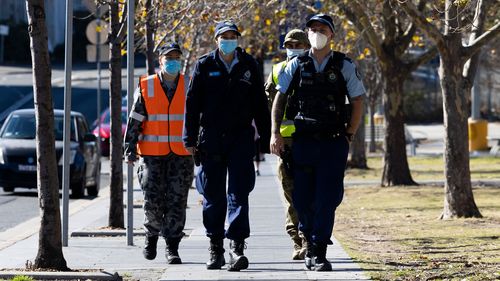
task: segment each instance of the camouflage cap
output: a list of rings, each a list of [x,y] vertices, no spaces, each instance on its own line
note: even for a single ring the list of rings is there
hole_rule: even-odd
[[[292,29],[286,34],[283,45],[284,48],[285,43],[290,42],[298,43],[302,43],[308,47],[310,47],[310,43],[307,34],[303,31],[299,29]]]

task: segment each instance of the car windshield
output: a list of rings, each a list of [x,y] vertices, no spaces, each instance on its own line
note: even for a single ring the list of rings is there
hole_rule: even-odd
[[[36,131],[35,127],[36,125],[35,115],[20,115],[14,114],[8,121],[2,133],[2,138],[17,139],[34,139]],[[54,116],[54,131],[56,140],[63,140],[64,124],[63,122],[64,120],[62,116]],[[71,140],[75,140],[74,125],[74,119],[72,116],[71,121]]]
[[[103,124],[110,124],[110,112],[108,109],[105,114],[105,115],[104,119]],[[122,124],[126,124],[127,122],[127,112],[122,110],[121,115]]]

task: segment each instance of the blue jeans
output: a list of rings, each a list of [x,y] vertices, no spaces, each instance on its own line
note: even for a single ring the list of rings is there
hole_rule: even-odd
[[[349,148],[349,144],[344,136],[331,139],[325,139],[321,140],[305,137],[294,139],[292,150],[294,159],[294,185],[293,202],[298,214],[299,220],[299,230],[303,232],[306,238],[310,241],[323,244],[332,244],[330,239],[333,229],[336,209],[340,204],[343,198],[344,188],[343,182]]]

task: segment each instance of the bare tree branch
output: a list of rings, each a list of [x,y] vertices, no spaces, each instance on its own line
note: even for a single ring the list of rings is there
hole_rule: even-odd
[[[427,21],[427,20],[417,8],[410,1],[406,0],[395,0],[404,10],[410,17],[414,19],[414,21],[422,31],[428,35],[433,41],[435,41],[439,49],[445,48],[445,41],[444,37],[440,31],[431,23]]]
[[[434,46],[421,55],[413,59],[408,61],[407,63],[410,72],[414,71],[417,67],[423,64],[424,64],[434,58],[438,55],[438,50],[436,46]]]
[[[181,18],[180,18],[175,26],[167,32],[165,34],[162,38],[156,45],[154,49],[154,52],[156,52],[158,48],[159,48],[169,35],[171,35],[180,25],[186,17],[190,9],[190,5],[183,10],[183,12],[184,12]]]
[[[391,6],[389,1],[384,1],[382,11],[382,18],[383,18],[385,33],[384,31],[385,36],[383,42],[384,45],[392,45],[394,41],[395,43],[396,33],[396,22],[395,17],[393,13],[393,9]]]
[[[414,35],[417,29],[416,25],[412,22],[410,22],[404,33],[400,38],[400,43],[398,47],[398,54],[401,54],[407,49],[409,45],[412,41]],[[421,0],[418,4],[417,8],[419,11],[423,11],[427,2],[427,0]]]
[[[338,4],[339,8],[345,13],[347,17],[356,27],[362,34],[366,40],[374,49],[378,57],[384,56],[384,52],[382,49],[382,45],[379,39],[380,36],[377,34],[372,25],[367,14],[365,13],[363,8],[355,1],[348,3],[353,6],[353,10],[348,5],[341,1]]]
[[[127,28],[127,3],[125,3],[122,7],[120,23],[120,29],[117,36],[116,40],[118,40],[118,42],[123,42],[125,39]]]
[[[463,51],[464,56],[469,57],[470,57],[475,53],[483,46],[488,43],[492,41],[498,40],[498,36],[500,33],[500,21],[497,22],[497,23],[488,30],[471,42],[470,42],[468,46],[464,47],[464,53]]]

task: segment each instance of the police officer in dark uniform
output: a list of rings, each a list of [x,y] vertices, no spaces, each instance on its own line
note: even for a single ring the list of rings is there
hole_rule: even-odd
[[[334,29],[332,18],[324,14],[316,14],[307,21],[309,42],[312,46],[311,50],[291,60],[280,74],[277,88],[279,92],[274,101],[272,111],[272,126],[271,151],[278,156],[283,152],[283,138],[280,133],[280,127],[286,107],[286,118],[294,121],[296,131],[293,135],[294,184],[293,203],[299,217],[299,228],[307,239],[307,250],[305,262],[307,269],[319,271],[332,271],[331,263],[326,259],[327,244],[332,244],[330,239],[334,225],[335,211],[342,200],[344,190],[343,181],[349,146],[361,120],[365,90],[353,62],[343,54],[331,50],[329,42],[333,39]],[[346,106],[346,100],[350,101],[350,106]]]
[[[241,35],[236,25],[230,21],[224,21],[217,24],[215,30],[215,38],[218,48],[198,59],[187,92],[184,132],[184,144],[187,150],[201,158],[201,166],[196,177],[196,187],[203,196],[203,222],[206,229],[206,234],[210,239],[210,259],[207,263],[207,269],[219,269],[225,264],[223,242],[224,237],[230,239],[230,250],[229,271],[237,271],[248,268],[248,259],[244,256],[245,240],[250,234],[248,197],[255,185],[255,175],[253,163],[255,153],[253,118],[263,146],[268,154],[270,131],[270,116],[261,74],[255,59],[238,46],[238,40]],[[228,226],[227,230],[224,228],[226,213]],[[226,179],[228,183],[226,194]]]

